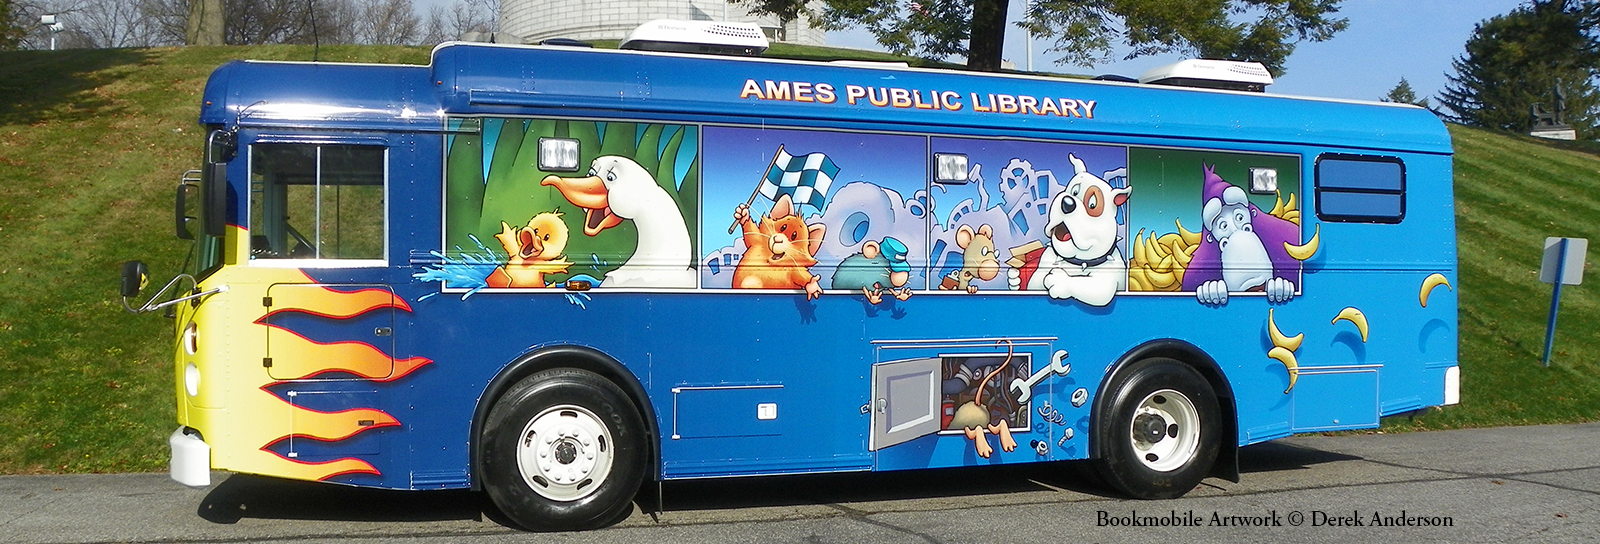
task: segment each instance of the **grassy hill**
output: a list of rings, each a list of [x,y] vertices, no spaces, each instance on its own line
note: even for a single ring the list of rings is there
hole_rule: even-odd
[[[0,52],[0,350],[0,473],[163,471],[167,456],[164,438],[173,429],[172,323],[155,315],[128,315],[115,293],[119,262],[138,258],[151,264],[154,278],[169,278],[183,262],[186,245],[172,237],[171,205],[178,174],[197,165],[203,137],[194,121],[205,78],[219,63],[238,58],[370,62],[427,63],[427,48],[267,46],[258,47]],[[1557,144],[1454,126],[1460,253],[1462,404],[1414,418],[1393,418],[1384,424],[1391,430],[1600,420],[1600,290],[1593,283],[1566,290],[1554,364],[1548,370],[1539,365],[1550,287],[1536,281],[1541,240],[1548,235],[1600,238],[1600,144]]]

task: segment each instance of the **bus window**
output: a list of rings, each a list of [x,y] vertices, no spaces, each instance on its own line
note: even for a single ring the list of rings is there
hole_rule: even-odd
[[[1301,219],[1300,160],[1298,156],[1155,148],[1132,148],[1129,152],[1129,174],[1136,191],[1132,201],[1130,291],[1188,293],[1205,305],[1226,306],[1230,294],[1264,294],[1273,303],[1288,301],[1302,292],[1301,263],[1316,251],[1315,243],[1302,243],[1317,231],[1307,230]],[[1270,178],[1271,183],[1257,183],[1257,178]]]
[[[1329,221],[1377,223],[1398,223],[1403,219],[1405,211],[1405,166],[1398,158],[1329,154],[1320,156],[1316,164],[1317,176],[1316,188],[1318,218]]]
[[[876,305],[889,297],[905,300],[915,291],[927,289],[926,238],[928,166],[926,137],[889,134],[731,127],[705,127],[705,220],[701,274],[703,288],[803,290],[816,297],[824,290],[841,290],[861,294]]]
[[[484,289],[695,288],[693,229],[698,223],[698,134],[695,126],[548,119],[490,118],[451,119],[453,134],[446,147],[446,262],[427,276],[444,282],[446,288]]]
[[[382,259],[384,246],[384,218],[385,148],[374,146],[299,144],[256,144],[251,147],[251,254],[253,259]]]
[[[1124,268],[1111,256],[1127,256],[1127,152],[1125,147],[1037,141],[934,137],[931,141],[933,156],[964,155],[968,163],[963,185],[941,185],[930,226],[930,245],[934,267],[931,274],[939,290],[972,292],[1016,290],[1049,291],[1040,269],[1066,258],[1109,265],[1105,270]],[[1050,222],[1064,216],[1057,200],[1070,198],[1083,202],[1086,219],[1075,235],[1079,247],[1050,242],[1063,234],[1054,231],[1066,224]],[[1074,181],[1092,180],[1104,181],[1104,188],[1091,191],[1099,197],[1062,195]],[[1119,285],[1095,302],[1099,305],[1107,304],[1115,291],[1126,290]],[[1060,290],[1050,296],[1064,295]]]

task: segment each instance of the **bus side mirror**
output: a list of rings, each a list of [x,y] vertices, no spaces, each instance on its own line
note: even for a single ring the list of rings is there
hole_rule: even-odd
[[[228,201],[227,196],[228,183],[226,179],[226,170],[227,164],[206,164],[207,170],[201,191],[202,199],[202,207],[203,227],[207,235],[218,237],[224,236],[226,232],[226,209]]]
[[[205,233],[211,236],[221,237],[225,235],[228,182],[226,178],[227,163],[234,159],[237,152],[237,140],[234,131],[214,130],[208,136],[206,151],[206,164],[203,171],[201,185],[203,226]]]
[[[146,284],[148,271],[146,265],[139,260],[123,262],[121,282],[121,296],[125,298],[132,298],[137,297]]]
[[[186,174],[184,178],[177,187],[175,201],[175,222],[176,236],[183,240],[193,240],[195,236],[190,224],[197,219],[188,215],[188,197],[191,192],[198,188],[198,180]],[[197,174],[199,171],[189,171]]]

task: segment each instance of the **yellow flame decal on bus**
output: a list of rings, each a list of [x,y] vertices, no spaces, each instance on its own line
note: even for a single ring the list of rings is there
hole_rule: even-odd
[[[345,440],[369,429],[398,426],[398,420],[383,411],[372,409],[354,409],[335,412],[322,412],[297,406],[293,414],[292,434],[281,436],[272,442],[290,438],[308,438],[328,442]]]
[[[230,374],[241,382],[228,388],[236,393],[226,401],[229,424],[209,430],[229,445],[226,451],[216,450],[218,466],[238,471],[307,480],[325,480],[351,474],[381,475],[373,459],[363,459],[361,454],[350,454],[331,460],[326,456],[310,460],[298,458],[296,444],[303,440],[337,444],[372,430],[401,426],[400,420],[375,406],[362,406],[334,412],[323,412],[299,405],[290,381],[312,378],[329,373],[345,373],[371,383],[397,381],[434,362],[426,357],[394,357],[371,343],[370,328],[362,337],[323,342],[313,341],[290,320],[276,320],[272,314],[300,313],[335,320],[355,319],[376,311],[413,311],[407,303],[387,289],[372,288],[344,291],[318,286],[316,280],[300,270],[267,271],[251,270],[251,274],[263,274],[249,283],[264,290],[258,296],[270,294],[269,309],[258,305],[218,306],[215,311],[228,313],[260,327],[250,327],[234,347],[240,353],[265,353],[271,356],[271,367]],[[378,395],[368,397],[376,404]],[[287,453],[281,446],[287,440]]]
[[[296,310],[324,317],[343,319],[354,317],[376,309],[390,307],[407,312],[411,311],[409,305],[389,291],[383,289],[371,288],[348,292],[337,291],[329,288],[317,289],[287,289],[273,295],[273,306],[278,312],[287,309]]]
[[[282,328],[285,333],[274,335],[270,349],[274,360],[273,374],[286,379],[304,379],[330,372],[346,372],[371,381],[386,382],[401,378],[432,361],[423,357],[413,357],[405,359],[391,359],[389,355],[368,343],[356,341],[327,343],[318,343]]]
[[[358,459],[347,458],[324,462],[308,462],[288,459],[267,451],[273,458],[283,461],[282,468],[274,469],[273,475],[294,479],[309,480],[325,480],[338,476],[361,473],[379,475],[379,471],[369,463]]]

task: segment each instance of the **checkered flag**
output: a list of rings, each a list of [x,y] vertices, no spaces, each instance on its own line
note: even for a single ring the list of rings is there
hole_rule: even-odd
[[[782,195],[788,194],[796,205],[809,204],[821,212],[825,205],[828,191],[839,170],[832,160],[823,153],[818,152],[800,156],[789,155],[780,145],[772,163],[765,175],[759,188],[759,193],[769,199],[775,201]]]

